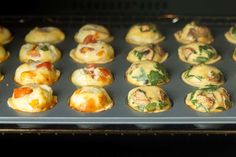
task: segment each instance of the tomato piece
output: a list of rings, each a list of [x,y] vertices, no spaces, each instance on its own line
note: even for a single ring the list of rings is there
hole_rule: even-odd
[[[88,47],[84,47],[80,49],[81,53],[84,53],[82,54],[89,52],[89,51],[93,51],[95,49],[93,48]]]
[[[13,94],[14,98],[19,98],[29,94],[33,92],[33,90],[31,88],[27,87],[21,87],[23,88],[18,88],[14,89]]]
[[[83,41],[83,44],[96,43],[97,42],[97,38],[96,35],[89,35],[85,37]]]
[[[52,69],[52,63],[50,62],[44,62],[42,63],[37,65],[36,67],[39,68],[43,68],[44,67],[50,70]]]
[[[97,110],[96,103],[95,105],[95,100],[91,98],[87,101],[87,102],[85,110],[85,112],[93,112]]]
[[[100,70],[104,76],[109,76],[110,74],[109,70],[108,70],[105,68],[100,68]]]
[[[29,55],[33,57],[40,57],[40,53],[36,50],[31,50],[30,52],[29,50]]]

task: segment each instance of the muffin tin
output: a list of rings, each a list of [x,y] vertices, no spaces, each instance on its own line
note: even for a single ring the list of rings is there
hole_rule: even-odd
[[[162,64],[166,69],[170,75],[170,82],[162,87],[168,94],[174,106],[168,111],[160,113],[139,113],[127,106],[127,97],[129,90],[135,87],[126,81],[125,77],[125,72],[131,64],[126,59],[128,53],[133,47],[124,41],[125,36],[130,26],[124,26],[106,25],[114,37],[114,39],[111,43],[115,51],[115,58],[112,62],[102,65],[111,70],[114,76],[114,82],[105,88],[114,101],[114,106],[109,110],[98,113],[83,113],[77,112],[70,108],[68,104],[68,100],[77,87],[73,85],[69,78],[75,69],[85,66],[75,62],[68,56],[71,49],[76,47],[76,43],[74,40],[74,35],[82,25],[82,23],[70,23],[66,24],[42,23],[38,26],[46,26],[50,25],[58,27],[65,32],[66,36],[65,40],[56,46],[62,51],[62,58],[53,65],[61,71],[61,77],[52,87],[58,98],[58,104],[53,108],[45,112],[39,113],[24,113],[13,110],[7,106],[7,100],[12,94],[13,89],[18,86],[13,80],[14,73],[17,67],[21,64],[18,57],[20,48],[24,43],[24,36],[35,26],[30,26],[25,23],[16,25],[1,23],[11,30],[15,39],[4,47],[11,52],[9,59],[0,65],[0,70],[5,76],[4,80],[0,83],[0,124],[223,124],[236,123],[236,106],[232,107],[230,110],[220,113],[199,113],[187,107],[184,102],[186,95],[195,89],[184,83],[181,79],[181,75],[190,65],[180,61],[177,50],[180,45],[175,39],[173,35],[176,31],[182,28],[187,23],[183,22],[173,23],[155,21],[158,25],[161,31],[167,38],[160,44],[169,54],[168,59]],[[228,91],[234,104],[236,104],[236,62],[233,61],[232,57],[234,46],[224,39],[224,34],[230,27],[211,25],[210,27],[215,39],[213,45],[222,57],[222,60],[212,65],[217,67],[223,72],[226,79],[224,86]]]

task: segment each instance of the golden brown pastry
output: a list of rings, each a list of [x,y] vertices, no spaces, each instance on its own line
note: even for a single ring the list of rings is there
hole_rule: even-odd
[[[155,86],[165,84],[168,82],[169,82],[169,77],[166,71],[163,66],[162,67],[159,63],[152,61],[140,61],[132,64],[126,72],[126,78],[129,83],[130,81],[130,83],[138,86],[149,85]]]
[[[202,64],[198,64],[200,65],[195,65],[191,67],[184,72],[182,74],[182,80],[186,83],[192,86],[196,87],[203,88],[207,86],[212,85],[219,86],[224,84],[224,77],[222,72],[217,68],[213,66]]]
[[[175,33],[174,35],[177,41],[183,44],[188,44],[196,42],[200,42],[203,43],[208,44],[212,43],[214,39],[210,31],[207,27],[198,25],[194,22],[190,22],[192,23],[189,23],[181,30]]]
[[[195,90],[195,91],[188,94],[185,100],[185,102],[190,108],[199,112],[222,112],[227,110],[231,108],[233,104],[232,103],[230,100],[230,96],[227,92],[223,87],[211,86],[207,86],[207,87],[200,89]]]
[[[233,52],[233,53],[232,57],[235,62],[236,60],[236,47]]]
[[[233,44],[236,44],[236,26],[231,26],[233,27],[230,27],[229,31],[225,33],[225,37],[227,40],[228,41]]]
[[[112,75],[110,71],[104,67],[97,67],[94,65],[89,65],[84,68],[82,68],[75,70],[72,74],[71,79],[72,83],[78,86],[89,86],[87,85],[93,86],[97,86],[101,87],[106,86],[112,83],[113,79]]]
[[[82,64],[102,64],[110,62],[114,59],[114,51],[111,45],[108,44],[102,41],[98,41],[94,43],[82,44],[78,44],[78,46],[74,49],[72,49],[70,53],[70,57],[75,61]]]
[[[28,112],[42,112],[47,110],[50,109],[56,105],[57,101],[57,97],[53,95],[53,91],[52,91],[51,87],[50,87],[46,85],[28,84],[29,85],[22,86],[18,88],[15,88],[13,92],[12,97],[9,98],[7,102],[9,106],[10,107],[15,110],[19,111]]]
[[[165,38],[157,29],[155,25],[150,23],[145,23],[141,24],[137,24],[132,26],[129,30],[125,38],[128,43],[136,45],[156,44],[164,40]]]
[[[11,54],[7,51],[6,51],[4,47],[0,45],[0,63],[5,62],[3,61],[7,60],[10,55]]]
[[[213,47],[207,44],[199,43],[191,43],[193,44],[184,45],[180,47],[179,47],[178,51],[178,55],[181,61],[191,64],[201,64],[199,63],[211,64],[216,62],[220,60],[221,58],[221,57]]]
[[[128,61],[133,63],[134,62],[145,60],[155,61],[156,62],[161,63],[165,61],[168,57],[168,53],[163,50],[159,45],[145,45],[143,46],[138,46],[132,49],[128,54],[127,59]]]
[[[69,103],[70,107],[78,111],[83,112],[99,112],[104,111],[109,109],[113,106],[113,102],[108,94],[104,89],[100,87],[90,86],[86,86],[76,90],[71,97]]]
[[[65,37],[65,35],[59,28],[55,27],[36,27],[28,33],[25,38],[25,41],[29,43],[48,43],[55,44],[59,43],[63,41]]]
[[[6,28],[2,26],[0,26],[0,45],[6,44],[10,42],[13,38],[11,32]]]
[[[98,41],[100,41],[109,42],[113,40],[113,38],[108,30],[108,29],[101,25],[93,24],[87,24],[80,28],[80,29],[75,35],[75,41],[79,43],[83,43],[85,44],[92,43]]]
[[[133,109],[139,112],[155,113],[160,112],[166,111],[170,109],[171,108],[171,104],[170,100],[165,91],[160,88],[156,86],[143,86],[141,87],[137,87],[131,90],[128,95],[128,105]]]
[[[60,75],[60,71],[55,69],[53,65],[49,62],[32,62],[30,63],[25,63],[19,66],[16,70],[14,78],[15,82],[20,84],[21,85],[25,85],[33,83],[40,84],[44,84],[51,85],[57,81]]]
[[[20,50],[19,57],[20,61],[23,62],[27,63],[32,61],[39,62],[49,62],[53,63],[57,61],[61,58],[61,54],[60,50],[58,50],[55,46],[48,43],[41,43],[35,44],[27,43],[22,46]]]

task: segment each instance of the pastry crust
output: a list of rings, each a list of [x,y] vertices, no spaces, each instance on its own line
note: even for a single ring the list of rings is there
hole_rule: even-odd
[[[112,75],[110,71],[104,67],[97,67],[94,65],[88,65],[87,67],[78,69],[73,72],[71,78],[72,83],[78,86],[97,86],[101,87],[106,86],[112,83],[113,79]]]
[[[126,80],[132,84],[139,86],[149,85],[156,86],[165,84],[169,82],[169,77],[166,70],[165,70],[163,66],[156,62],[152,61],[140,61],[132,64],[126,72]]]
[[[137,87],[131,90],[130,91],[128,94],[128,105],[133,109],[139,112],[151,113],[155,113],[162,112],[169,110],[171,107],[171,102],[169,98],[164,90],[156,86],[143,86],[141,87]]]
[[[200,65],[195,65],[189,68],[189,69],[182,73],[182,80],[186,83],[192,86],[196,87],[203,88],[210,85],[219,86],[223,85],[224,83],[224,77],[222,72],[217,68],[213,66],[202,64],[198,64]]]
[[[113,102],[112,100],[108,94],[104,89],[100,87],[90,86],[86,86],[81,88],[80,88],[75,91],[70,98],[69,105],[71,108],[77,111],[82,112],[90,112],[94,113],[95,112],[99,112],[107,110],[113,107]]]
[[[19,57],[20,61],[26,63],[34,61],[35,62],[49,62],[54,63],[60,59],[61,58],[61,54],[60,50],[55,47],[55,46],[48,43],[41,43],[35,44],[27,43],[22,46],[20,50]]]
[[[181,30],[180,30],[174,34],[175,37],[177,41],[183,44],[188,44],[196,42],[200,42],[202,43],[209,44],[213,42],[214,40],[212,35],[210,31],[207,27],[198,25],[194,22],[192,22],[188,24]]]
[[[42,62],[44,63],[38,62],[33,62],[29,63],[25,63],[19,66],[16,70],[14,78],[15,82],[21,85],[25,85],[34,83],[38,84],[42,84],[51,85],[57,81],[59,79],[60,75],[60,71],[55,69],[53,65],[49,62]]]
[[[61,42],[65,39],[65,35],[59,28],[55,27],[36,27],[28,33],[25,38],[25,41],[29,43],[47,43],[56,44]]]
[[[0,45],[6,44],[10,42],[13,38],[11,33],[8,29],[3,26],[0,26]]]
[[[225,37],[227,40],[229,42],[233,44],[236,44],[236,26],[231,26],[233,27],[230,27],[229,31],[225,33]]]
[[[184,45],[180,47],[179,47],[178,51],[178,55],[180,60],[186,63],[193,64],[198,64],[203,63],[208,64],[212,64],[220,60],[221,58],[221,57],[217,52],[211,45],[200,43],[191,43],[193,44]]]
[[[94,43],[84,44],[78,44],[78,46],[74,49],[72,49],[70,53],[70,57],[75,61],[82,64],[104,64],[110,62],[114,59],[114,50],[111,45],[108,44],[102,41],[98,41]]]
[[[0,45],[0,63],[4,62],[5,61],[9,58],[10,54],[10,52],[6,51],[4,47]]]
[[[163,50],[159,45],[144,45],[142,46],[138,46],[132,49],[128,54],[127,59],[128,61],[133,63],[138,61],[147,60],[154,61],[159,63],[163,63],[168,57],[168,53]]]
[[[128,43],[136,45],[156,44],[159,43],[165,39],[165,37],[159,32],[154,24],[149,23],[146,23],[142,24],[137,24],[132,26],[129,30],[125,38]]]
[[[83,26],[82,26],[79,31],[75,34],[74,38],[77,43],[88,43],[98,41],[110,42],[114,39],[113,38],[108,30],[108,29],[101,25],[93,24],[87,24]]]
[[[209,86],[207,87],[202,89],[198,89],[188,94],[185,100],[185,103],[192,109],[199,112],[222,112],[227,110],[231,108],[233,104],[232,103],[230,100],[230,96],[227,91],[223,87],[219,87],[219,88],[215,86]]]
[[[57,97],[53,95],[53,91],[52,91],[51,87],[50,87],[46,85],[28,84],[28,85],[17,88],[14,89],[12,97],[9,98],[7,102],[9,107],[10,107],[15,110],[25,112],[42,112],[47,110],[50,109],[56,105],[57,101]]]

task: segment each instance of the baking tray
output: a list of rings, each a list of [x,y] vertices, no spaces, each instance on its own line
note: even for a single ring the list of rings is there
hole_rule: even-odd
[[[84,66],[73,61],[69,56],[70,50],[76,46],[73,36],[83,24],[91,22],[100,24],[102,22],[97,18],[78,17],[73,20],[70,18],[46,18],[28,17],[26,18],[2,18],[1,23],[10,29],[14,36],[14,40],[9,44],[4,47],[11,52],[10,58],[5,62],[0,65],[1,72],[5,75],[5,79],[0,84],[0,124],[232,124],[236,123],[236,106],[225,112],[212,114],[195,112],[186,106],[184,102],[185,96],[190,92],[194,90],[194,88],[184,83],[181,79],[181,73],[187,69],[190,65],[184,63],[179,60],[177,54],[177,50],[180,45],[173,37],[174,32],[180,29],[186,24],[187,20],[180,20],[179,22],[175,19],[173,24],[173,19],[151,19],[145,21],[156,23],[166,38],[161,44],[164,49],[169,52],[168,60],[162,64],[167,70],[171,78],[170,82],[162,87],[168,94],[173,103],[173,107],[168,111],[160,113],[140,113],[129,108],[126,101],[129,90],[135,87],[126,81],[124,75],[130,64],[126,59],[127,54],[133,47],[125,42],[124,38],[130,26],[139,21],[133,20],[129,21],[125,24],[120,23],[125,19],[117,17],[117,25],[108,20],[104,23],[109,29],[115,38],[111,43],[115,51],[115,58],[113,62],[103,65],[111,70],[114,75],[114,82],[105,88],[112,98],[114,102],[114,106],[112,109],[98,113],[82,113],[74,111],[69,107],[67,102],[73,92],[77,87],[72,84],[69,79],[73,71]],[[12,94],[13,89],[18,86],[13,80],[14,73],[17,67],[21,64],[18,58],[20,48],[24,43],[24,36],[35,26],[48,26],[50,25],[57,26],[65,32],[66,36],[65,40],[56,46],[62,51],[62,59],[54,65],[61,71],[61,78],[52,87],[55,94],[58,98],[58,104],[50,110],[40,113],[24,113],[13,110],[7,106],[7,100]],[[232,100],[236,105],[236,63],[232,59],[232,55],[234,48],[233,44],[228,43],[224,37],[224,33],[228,30],[229,25],[219,25],[213,22],[209,26],[213,33],[215,40],[213,45],[224,59],[212,65],[217,67],[223,72],[226,79],[225,87],[231,95]]]

